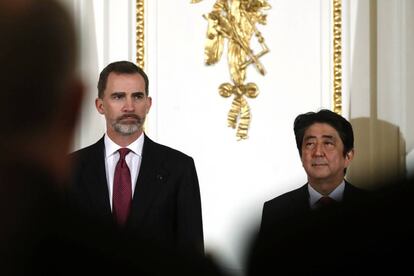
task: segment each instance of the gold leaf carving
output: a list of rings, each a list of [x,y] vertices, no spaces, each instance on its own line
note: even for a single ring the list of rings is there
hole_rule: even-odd
[[[259,95],[259,90],[256,84],[252,83],[245,84],[246,76],[246,70],[249,65],[253,65],[261,75],[265,75],[265,69],[263,65],[260,61],[260,57],[269,52],[268,48],[263,37],[256,27],[257,24],[266,24],[266,16],[263,11],[271,8],[267,0],[216,0],[214,4],[211,12],[203,16],[208,22],[205,47],[205,65],[212,65],[220,61],[223,51],[224,45],[224,41],[228,40],[227,49],[227,58],[229,69],[231,79],[233,83],[224,83],[219,86],[219,94],[224,97],[234,96],[230,110],[228,114],[228,125],[233,128],[237,128],[236,136],[240,139],[247,139],[250,122],[251,118],[250,109],[246,98],[255,98]],[[254,35],[261,47],[261,51],[257,55],[249,45]],[[192,0],[191,3],[198,3],[203,0]]]

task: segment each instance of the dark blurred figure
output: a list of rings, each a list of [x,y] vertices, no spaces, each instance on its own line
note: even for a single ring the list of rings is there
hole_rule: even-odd
[[[83,93],[83,84],[76,76],[77,44],[73,23],[67,12],[54,0],[0,0],[0,91],[2,105],[0,112],[3,122],[0,133],[0,275],[132,275],[221,275],[213,261],[198,255],[190,256],[167,250],[144,240],[130,240],[70,207],[64,197],[71,164],[67,156],[70,148]]]
[[[264,203],[260,232],[265,232],[273,224],[283,223],[284,220],[311,212],[328,206],[333,207],[345,202],[349,203],[365,196],[366,192],[352,185],[344,179],[347,168],[352,161],[354,154],[354,138],[351,124],[343,117],[329,110],[320,110],[318,113],[310,112],[297,116],[294,122],[294,130],[297,146],[302,163],[307,175],[308,183],[297,189],[284,194]]]
[[[53,238],[57,241],[62,218],[60,198],[69,164],[63,154],[69,150],[83,91],[82,85],[75,74],[77,54],[75,45],[76,41],[72,23],[67,13],[53,1],[0,0],[0,90],[2,106],[0,112],[3,122],[0,132],[0,213],[1,220],[0,233],[0,275],[31,274],[37,269],[42,270],[51,264],[49,269],[53,270],[53,262],[64,256],[61,251],[54,251],[56,245],[50,242]]]

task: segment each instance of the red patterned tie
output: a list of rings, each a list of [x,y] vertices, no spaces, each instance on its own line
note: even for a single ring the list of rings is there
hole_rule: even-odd
[[[125,156],[131,151],[126,148],[120,148],[119,151],[120,157],[115,169],[113,188],[113,213],[115,221],[121,226],[124,226],[127,220],[130,210],[132,199],[132,193],[131,178],[130,171],[125,160]]]

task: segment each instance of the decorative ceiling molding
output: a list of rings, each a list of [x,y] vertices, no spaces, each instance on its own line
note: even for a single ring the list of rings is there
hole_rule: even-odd
[[[333,8],[333,111],[339,114],[342,114],[342,0],[332,0]]]
[[[144,0],[136,0],[136,61],[137,65],[143,69],[144,69],[145,63],[145,42],[144,30],[145,24],[144,26],[145,17]]]

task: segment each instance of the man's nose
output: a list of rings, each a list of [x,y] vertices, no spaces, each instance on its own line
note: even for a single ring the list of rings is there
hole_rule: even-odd
[[[324,154],[323,144],[321,143],[316,143],[314,150],[314,155],[317,156],[323,156]]]
[[[128,112],[130,112],[134,111],[134,107],[133,100],[132,98],[128,98],[128,96],[125,100],[123,108],[123,111]]]

